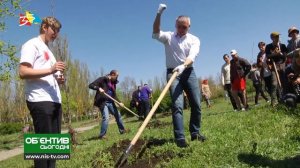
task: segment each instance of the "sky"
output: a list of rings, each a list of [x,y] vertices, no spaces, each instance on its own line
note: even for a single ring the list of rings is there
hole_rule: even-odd
[[[167,7],[162,16],[161,25],[161,31],[175,31],[175,18],[180,15],[187,15],[191,17],[191,24],[190,33],[197,36],[201,40],[200,52],[194,64],[197,76],[203,78],[210,76],[217,76],[220,72],[220,68],[224,63],[222,56],[235,48],[240,56],[247,59],[252,63],[255,59],[258,52],[257,43],[261,41],[271,43],[270,32],[277,31],[281,33],[281,42],[287,44],[289,27],[294,26],[300,28],[300,16],[298,11],[300,0],[185,0],[88,0],[26,0],[22,2],[24,8],[34,13],[41,18],[53,15],[63,24],[60,34],[68,39],[71,57],[87,64],[92,74],[99,73],[101,68],[108,73],[112,68],[120,71],[120,82],[126,76],[135,78],[137,82],[141,80],[146,81],[155,77],[165,77],[165,61],[164,46],[152,38],[152,27],[159,3],[165,3]],[[40,25],[25,26],[19,27],[19,17],[10,17],[5,19],[7,27],[5,32],[0,33],[0,38],[16,45],[20,48],[26,41],[38,35]]]

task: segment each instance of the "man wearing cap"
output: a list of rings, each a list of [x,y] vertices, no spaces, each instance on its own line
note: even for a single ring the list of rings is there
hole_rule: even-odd
[[[248,106],[246,96],[246,75],[250,72],[251,68],[251,66],[249,62],[245,59],[238,56],[238,54],[236,50],[231,50],[230,55],[231,53],[232,59],[230,62],[230,77],[232,86],[232,90],[233,96],[235,100],[238,110],[242,110],[243,111],[248,108]],[[238,93],[240,93],[242,98],[241,97],[241,102],[238,96]],[[243,107],[242,105],[243,103]]]
[[[158,10],[153,26],[153,33],[152,37],[162,43],[165,47],[166,62],[167,74],[167,80],[169,80],[174,72],[177,71],[178,75],[175,79],[170,87],[170,91],[172,102],[172,115],[175,140],[178,147],[186,147],[188,146],[186,142],[184,133],[183,114],[183,108],[184,104],[183,99],[183,91],[185,91],[187,95],[191,109],[191,115],[189,125],[189,130],[191,137],[191,141],[199,141],[203,142],[206,138],[200,134],[201,112],[201,108],[200,99],[201,101],[199,83],[195,71],[193,67],[193,63],[198,55],[200,48],[200,42],[199,38],[189,33],[190,25],[190,18],[187,16],[181,16],[177,17],[175,25],[177,31],[173,32],[161,31],[160,26],[161,15],[166,8],[166,4],[160,4]]]
[[[285,84],[280,81],[284,81],[285,77],[284,78],[285,59],[286,61],[287,48],[285,44],[280,43],[279,38],[280,33],[276,32],[272,32],[270,36],[271,40],[272,38],[272,43],[268,44],[266,47],[266,51],[267,63],[269,68],[272,72],[272,79],[271,96],[271,102],[272,106],[276,106],[278,104],[278,100],[280,100],[282,91],[286,87],[282,86],[279,89],[278,86],[279,82],[284,85]],[[277,70],[279,79],[278,80],[276,76],[275,67]],[[276,67],[273,66],[273,62],[275,63]],[[277,101],[276,98],[276,94],[277,96]]]
[[[300,48],[300,38],[298,34],[299,34],[299,30],[295,27],[291,27],[288,31],[288,37],[292,38],[289,40],[288,41],[287,50],[288,48],[288,53],[293,52],[295,49]],[[286,63],[286,65],[288,65],[292,63],[292,58],[288,57]]]

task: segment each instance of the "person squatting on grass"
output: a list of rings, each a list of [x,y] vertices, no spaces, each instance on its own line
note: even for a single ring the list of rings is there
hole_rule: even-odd
[[[106,133],[108,128],[109,120],[109,113],[111,113],[115,118],[120,134],[122,134],[126,132],[123,122],[121,118],[121,115],[117,108],[117,107],[114,101],[107,97],[104,93],[108,94],[110,96],[120,102],[116,95],[116,85],[118,82],[118,78],[119,74],[117,70],[112,70],[108,75],[101,77],[100,77],[93,82],[89,84],[89,88],[93,90],[96,90],[96,94],[94,100],[94,106],[98,107],[101,113],[102,117],[102,122],[100,130],[99,139],[105,139],[106,137]],[[121,104],[121,106],[123,106],[122,102]]]
[[[282,89],[285,89],[284,83],[285,79],[284,75],[285,63],[287,51],[285,44],[280,43],[279,37],[280,33],[276,32],[272,32],[270,35],[271,40],[272,38],[272,43],[268,44],[266,47],[266,52],[267,62],[268,66],[272,73],[272,87],[270,93],[271,91],[271,105],[275,107],[278,103],[278,101],[281,101],[282,95]],[[278,80],[276,76],[275,67],[273,66],[273,62],[274,62],[276,67],[279,78]],[[282,88],[279,88],[279,81],[282,85]],[[276,99],[277,96],[277,101]]]
[[[223,59],[225,62],[221,69],[221,81],[224,89],[227,93],[229,97],[234,110],[235,111],[237,110],[237,106],[233,96],[232,93],[231,87],[232,88],[230,76],[230,59],[228,54],[224,54],[223,57]]]
[[[201,92],[203,96],[204,97],[206,102],[207,108],[210,108],[211,106],[210,98],[212,94],[211,93],[208,83],[208,80],[206,79],[202,81],[201,86]]]
[[[248,78],[252,80],[254,88],[255,88],[255,93],[256,91],[255,98],[255,106],[259,105],[258,100],[260,93],[262,97],[268,102],[269,102],[268,98],[267,98],[262,89],[262,81],[261,81],[262,79],[260,75],[260,71],[257,69],[257,65],[253,63],[252,68],[248,76]]]
[[[201,109],[200,100],[201,102],[200,90],[198,80],[193,67],[193,63],[200,50],[200,40],[195,36],[189,33],[188,33],[190,26],[190,18],[187,16],[179,16],[176,20],[176,32],[167,32],[161,31],[160,26],[161,16],[163,12],[166,8],[166,4],[160,4],[158,10],[153,26],[153,33],[152,37],[160,42],[164,44],[165,48],[166,62],[167,74],[167,80],[169,80],[173,72],[178,71],[178,75],[172,84],[170,88],[170,92],[172,101],[172,115],[174,131],[175,140],[178,147],[186,147],[188,146],[186,142],[184,133],[183,116],[183,91],[185,91],[187,95],[191,109],[191,113],[190,120],[189,129],[192,141],[197,140],[203,142],[206,138],[200,134],[201,113]]]
[[[57,61],[48,46],[50,42],[54,41],[57,37],[62,26],[60,22],[55,17],[44,17],[40,27],[40,32],[39,36],[31,39],[22,46],[19,70],[19,75],[21,79],[25,79],[25,94],[27,106],[33,119],[34,130],[36,134],[47,134],[45,133],[57,134],[61,133],[61,128],[62,110],[61,103],[62,103],[59,85],[64,83],[64,77],[62,73],[65,69],[65,65],[62,61]],[[53,160],[34,160],[34,167],[36,168],[55,167],[57,161]]]
[[[248,109],[248,106],[246,94],[246,77],[249,72],[250,72],[251,66],[249,62],[245,59],[238,56],[238,54],[236,50],[231,50],[231,53],[232,59],[230,62],[230,76],[231,80],[233,97],[234,97],[238,110],[242,110],[243,111],[246,109]],[[241,100],[239,99],[239,95],[237,94],[241,94]]]

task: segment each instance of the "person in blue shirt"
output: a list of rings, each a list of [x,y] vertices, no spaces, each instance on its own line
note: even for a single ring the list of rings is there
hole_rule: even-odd
[[[152,90],[147,84],[143,84],[145,85],[141,88],[140,93],[141,110],[141,114],[145,115],[144,116],[144,120],[146,118],[150,110],[150,102]]]

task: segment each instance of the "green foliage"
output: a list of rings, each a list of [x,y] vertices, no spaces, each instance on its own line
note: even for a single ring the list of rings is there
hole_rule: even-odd
[[[0,135],[10,134],[20,132],[22,130],[23,124],[21,123],[2,123],[0,126]]]
[[[167,112],[171,110],[172,102],[171,97],[169,92],[167,92],[165,96],[162,100],[157,109],[156,113],[158,113]],[[153,105],[157,100],[161,93],[161,91],[159,90],[155,90],[153,93],[152,98],[154,102],[153,101]]]
[[[89,101],[93,99],[89,91],[88,85],[90,76],[87,64],[82,63],[78,60],[72,59],[69,52],[68,41],[66,37],[58,37],[53,43],[50,47],[57,60],[65,62],[66,66],[66,70],[64,72],[64,76],[66,80],[65,84],[61,86],[62,103],[62,107],[64,112],[65,121],[70,123],[74,120],[78,121],[85,117],[92,109],[93,105],[91,101]]]
[[[0,65],[0,81],[8,81],[12,79],[13,78],[12,74],[15,70],[17,67],[19,62],[19,58],[16,57],[16,53],[17,51],[15,46],[7,44],[7,45],[0,46],[0,56],[6,56],[6,61],[5,61],[1,64]],[[2,41],[3,43],[1,44],[4,44],[4,42]]]
[[[13,149],[22,145],[23,145],[23,141],[22,134],[21,132],[17,132],[19,133],[8,134],[0,136],[0,150],[8,150]],[[0,165],[1,167],[1,162]]]
[[[0,63],[0,81],[7,81],[11,79],[12,77],[11,73],[15,70],[18,64],[19,60],[16,56],[17,51],[15,46],[5,42],[6,41],[0,40],[0,56],[6,56],[6,60],[5,61]],[[5,25],[5,21],[4,21],[6,17],[10,17],[15,16],[15,11],[21,9],[20,2],[22,1],[18,0],[2,0],[0,3],[0,33],[6,29]]]

